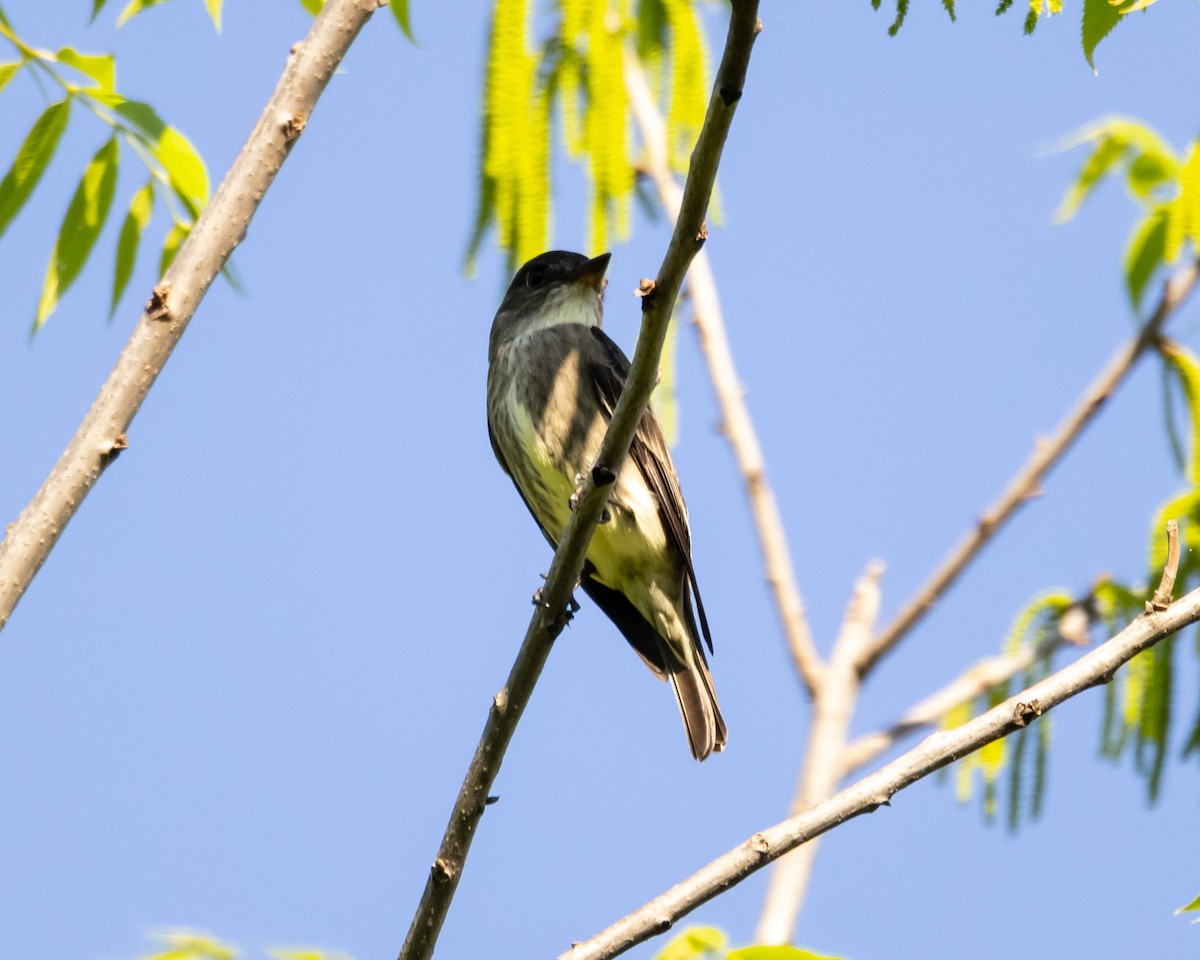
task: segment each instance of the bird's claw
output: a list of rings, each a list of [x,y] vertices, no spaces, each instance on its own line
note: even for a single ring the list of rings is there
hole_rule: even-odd
[[[575,488],[574,492],[569,499],[569,506],[572,512],[575,510],[582,496],[584,484],[586,479],[584,475],[576,473],[575,478]],[[607,507],[604,507],[596,522],[599,524],[607,524],[611,519],[611,515]]]

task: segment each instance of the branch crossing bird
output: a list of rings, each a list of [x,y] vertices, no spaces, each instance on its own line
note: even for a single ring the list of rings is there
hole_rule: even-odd
[[[610,253],[590,259],[581,254],[552,250],[529,261],[516,273],[495,316],[490,334],[487,397],[488,426],[493,451],[552,547],[556,548],[566,528],[579,481],[592,467],[629,372],[629,360],[602,329],[603,293]],[[672,684],[693,756],[699,761],[723,749],[728,739],[700,636],[712,652],[712,641],[693,566],[688,515],[666,441],[651,409],[646,410],[610,496],[607,508],[590,544],[580,583],[586,594],[605,612],[654,674]]]

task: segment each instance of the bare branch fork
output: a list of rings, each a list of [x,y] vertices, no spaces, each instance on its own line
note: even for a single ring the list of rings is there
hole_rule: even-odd
[[[1194,261],[1167,280],[1157,306],[1135,337],[1117,351],[1049,440],[1040,442],[996,503],[985,512],[976,529],[957,547],[890,625],[873,638],[864,637],[853,655],[861,681],[877,665],[881,657],[905,636],[961,574],[1022,503],[1037,494],[1041,480],[1066,452],[1145,352],[1159,341],[1163,326],[1192,292],[1200,274],[1200,261]],[[813,696],[814,718],[801,775],[791,807],[793,813],[830,795],[842,779],[900,741],[934,724],[952,707],[1015,675],[1048,649],[1034,646],[978,665],[913,707],[888,730],[864,736],[848,746],[843,738],[841,755],[816,747],[829,734],[830,698],[835,705],[834,718],[847,697],[852,710],[861,686],[841,683],[828,694],[819,688]],[[791,941],[818,847],[808,843],[796,856],[783,859],[772,872],[755,936],[758,943],[779,944]]]
[[[674,305],[686,271],[707,236],[705,218],[722,150],[743,88],[754,39],[760,29],[757,0],[734,0],[725,48],[706,115],[693,155],[675,228],[655,281],[643,285],[643,320],[629,375],[596,461],[587,478],[552,563],[534,613],[505,687],[496,695],[476,751],[458,795],[440,847],[400,955],[400,960],[424,960],[431,956],[458,883],[474,835],[505,752],[550,651],[550,647],[565,624],[572,592],[580,576],[589,541],[655,385],[661,352]]]
[[[982,513],[975,527],[947,556],[923,586],[865,650],[859,669],[864,674],[927,614],[1000,528],[1022,504],[1039,493],[1041,481],[1062,457],[1124,380],[1139,358],[1158,341],[1163,325],[1192,293],[1200,276],[1200,260],[1194,260],[1178,271],[1166,282],[1159,302],[1136,336],[1117,351],[1049,439],[1039,442],[1030,458],[995,502]]]
[[[75,513],[105,469],[128,444],[126,432],[217,274],[246,234],[247,227],[346,51],[382,0],[331,0],[317,17],[306,39],[293,48],[282,77],[233,165],[154,292],[110,374],[62,456],[0,543],[0,630]]]
[[[693,910],[790,851],[853,818],[890,804],[894,794],[959,758],[1035,722],[1044,713],[1089,688],[1109,681],[1120,666],[1160,641],[1200,619],[1200,588],[1161,610],[1148,611],[1107,642],[1052,675],[961,726],[932,734],[915,748],[841,792],[799,814],[759,832],[675,886],[586,941],[574,944],[558,960],[608,960],[667,930]]]

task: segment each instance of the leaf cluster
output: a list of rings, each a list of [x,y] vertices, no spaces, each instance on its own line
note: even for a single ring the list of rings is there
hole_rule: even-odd
[[[243,953],[239,948],[222,942],[210,934],[187,930],[168,930],[153,934],[153,938],[163,945],[164,949],[143,957],[139,960],[236,960]],[[268,948],[264,953],[273,960],[351,960],[347,954],[331,952],[313,948]]]
[[[22,74],[55,92],[24,138],[0,183],[0,238],[27,203],[54,156],[73,112],[84,110],[102,123],[105,135],[100,146],[86,164],[63,217],[47,267],[32,325],[33,333],[41,328],[84,268],[109,217],[116,196],[122,144],[133,153],[148,173],[148,179],[130,198],[117,240],[110,311],[113,315],[131,279],[141,241],[156,202],[162,200],[174,222],[163,241],[159,267],[165,271],[208,199],[210,182],[204,163],[190,141],[176,128],[166,123],[149,104],[126,97],[118,89],[113,55],[82,53],[68,46],[55,51],[35,47],[21,38],[0,6],[0,39],[13,47],[17,59],[0,64],[0,92],[6,89],[14,78]]]
[[[1094,626],[1108,639],[1143,611],[1167,558],[1163,531],[1169,518],[1178,520],[1182,555],[1174,592],[1179,595],[1200,583],[1200,358],[1182,346],[1166,340],[1159,346],[1168,383],[1175,383],[1182,397],[1179,414],[1188,422],[1188,447],[1181,471],[1186,481],[1184,489],[1168,498],[1154,511],[1150,524],[1147,583],[1129,584],[1105,576],[1081,597],[1059,590],[1037,596],[1017,616],[1004,644],[1006,654],[1030,647],[1037,657],[1017,683],[1018,690],[1042,679],[1054,669],[1055,654],[1065,645],[1086,643]],[[1175,699],[1177,637],[1171,637],[1130,661],[1105,688],[1099,755],[1114,762],[1132,754],[1135,771],[1144,779],[1150,803],[1160,795],[1170,743],[1172,708]],[[956,764],[957,799],[968,802],[981,782],[983,812],[989,821],[996,815],[1000,784],[1006,780],[1007,823],[1014,831],[1023,819],[1040,814],[1046,783],[1046,757],[1052,733],[1047,715],[1013,737],[998,741]],[[944,728],[959,725],[1011,696],[1011,682],[994,687],[976,699],[958,706],[943,718]],[[1200,756],[1200,704],[1181,750],[1181,757]],[[1200,635],[1191,642],[1196,661],[1200,664]]]
[[[655,956],[655,960],[837,960],[839,959],[790,945],[753,945],[730,949],[726,934],[717,927],[689,927],[675,937]]]
[[[1083,0],[1081,35],[1081,44],[1087,64],[1095,71],[1094,52],[1098,44],[1129,14],[1150,7],[1157,0]],[[1028,0],[1023,26],[1025,35],[1032,35],[1041,19],[1061,13],[1063,8],[1062,0]],[[911,0],[895,0],[895,16],[888,30],[889,36],[896,36],[906,20]],[[1014,8],[1014,0],[1000,0],[994,12],[999,17]],[[951,21],[956,21],[956,0],[940,0]],[[880,9],[882,0],[870,0],[874,10]]]
[[[1091,149],[1054,217],[1061,223],[1071,219],[1104,179],[1119,176],[1142,211],[1127,241],[1124,264],[1126,286],[1135,310],[1140,310],[1147,286],[1162,268],[1178,263],[1186,251],[1195,254],[1200,247],[1200,139],[1192,142],[1184,155],[1177,154],[1156,131],[1141,122],[1123,117],[1109,117],[1083,128],[1062,143],[1064,149],[1087,145]]]
[[[484,87],[477,213],[467,255],[467,270],[472,269],[484,237],[493,229],[511,268],[550,246],[552,197],[551,156],[554,119],[567,157],[585,165],[590,187],[588,249],[597,252],[628,235],[638,164],[630,131],[630,109],[624,76],[630,57],[641,61],[666,117],[669,161],[677,171],[686,172],[690,147],[700,129],[707,105],[709,63],[703,31],[694,4],[686,0],[591,0],[558,0],[548,12],[541,12],[528,0],[495,0]],[[529,39],[536,30],[544,38],[536,44]]]

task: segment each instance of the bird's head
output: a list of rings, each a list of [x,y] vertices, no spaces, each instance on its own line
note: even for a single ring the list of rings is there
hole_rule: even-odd
[[[493,344],[508,341],[546,327],[574,323],[591,326],[601,326],[603,290],[607,283],[605,275],[611,254],[605,253],[590,259],[582,254],[564,251],[550,251],[531,259],[519,269],[509,287],[493,322],[492,333]]]

